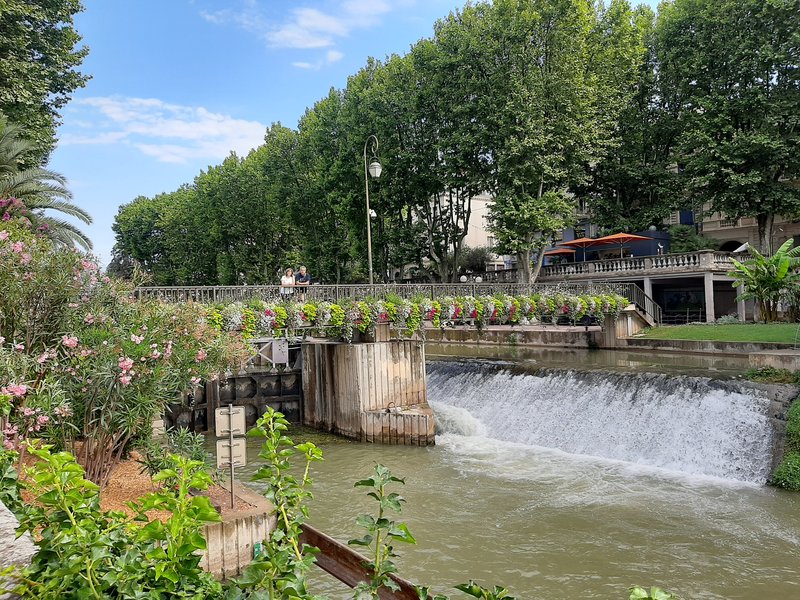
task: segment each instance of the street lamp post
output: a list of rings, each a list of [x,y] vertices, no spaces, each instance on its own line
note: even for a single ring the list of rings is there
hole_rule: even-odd
[[[366,199],[367,233],[368,253],[368,262],[369,282],[371,286],[374,282],[373,277],[372,251],[371,230],[371,213],[369,199],[369,175],[376,179],[381,176],[382,167],[377,158],[378,140],[375,135],[370,135],[365,142],[363,154],[364,162]],[[369,145],[371,153],[371,158],[369,166],[367,162],[367,149]]]

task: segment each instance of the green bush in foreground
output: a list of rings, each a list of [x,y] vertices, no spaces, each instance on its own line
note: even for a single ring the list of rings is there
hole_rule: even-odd
[[[787,412],[787,422],[785,434],[786,453],[794,452],[800,454],[800,401],[795,400]]]
[[[772,480],[772,484],[778,487],[794,491],[800,491],[800,453],[796,452],[787,452],[778,468],[774,472]]]

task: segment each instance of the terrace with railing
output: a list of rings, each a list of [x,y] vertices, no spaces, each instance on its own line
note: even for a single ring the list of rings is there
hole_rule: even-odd
[[[596,281],[608,278],[619,278],[654,277],[669,275],[701,275],[707,272],[718,274],[726,274],[733,269],[732,257],[730,253],[708,250],[687,253],[636,257],[615,258],[581,262],[573,262],[543,266],[537,280],[544,282],[567,281]],[[516,281],[516,268],[488,272],[481,274],[482,281],[499,283]]]
[[[544,266],[539,276],[542,281],[550,281],[554,279],[598,279],[598,277],[613,277],[622,276],[626,277],[645,276],[653,277],[676,274],[682,275],[701,274],[708,272],[725,274],[733,269],[730,253],[706,250],[688,253],[619,258]]]

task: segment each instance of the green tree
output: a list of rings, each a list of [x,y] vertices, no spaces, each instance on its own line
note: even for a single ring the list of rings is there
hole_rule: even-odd
[[[494,193],[496,200],[491,210],[490,227],[497,240],[498,251],[517,254],[520,281],[531,281],[531,256],[538,255],[539,264],[553,231],[567,226],[572,218],[568,190],[585,177],[586,166],[601,157],[609,141],[619,107],[627,94],[642,59],[643,44],[633,25],[633,16],[627,3],[615,0],[607,11],[596,12],[593,3],[586,0],[537,1],[521,3],[510,0],[501,0],[491,4],[469,5],[436,28],[437,41],[447,41],[448,54],[462,60],[462,69],[470,78],[462,88],[467,94],[459,103],[469,111],[459,117],[461,135],[471,140],[469,145],[483,162],[486,189]],[[458,71],[450,67],[447,76]]]
[[[163,232],[158,225],[160,217],[168,200],[168,195],[160,195],[151,199],[144,196],[139,196],[129,203],[120,206],[112,226],[115,236],[114,256],[117,257],[119,263],[132,263],[139,264],[144,272],[152,277],[155,284],[164,285],[174,283],[173,275],[166,263],[167,255]]]
[[[679,253],[692,252],[707,249],[715,249],[719,248],[720,242],[715,239],[706,237],[698,233],[693,226],[687,225],[674,225],[669,228],[670,238],[670,253]]]
[[[661,222],[683,202],[678,183],[680,177],[672,162],[679,131],[678,124],[679,104],[675,100],[673,90],[663,89],[657,76],[657,61],[654,30],[655,18],[653,11],[646,7],[639,7],[633,14],[633,30],[642,37],[645,53],[630,98],[621,100],[623,106],[616,123],[607,153],[597,162],[590,166],[591,179],[576,189],[576,193],[586,200],[593,223],[611,230],[638,231]]]
[[[794,240],[787,240],[772,256],[765,256],[753,248],[749,249],[752,257],[742,262],[732,259],[735,269],[728,274],[735,279],[733,286],[737,288],[743,287],[744,291],[739,295],[742,300],[752,299],[756,301],[761,318],[766,322],[776,321],[778,304],[782,301],[793,300],[800,283],[800,246],[793,247]]]
[[[15,198],[23,202],[28,211],[26,215],[36,227],[41,227],[57,243],[69,246],[78,245],[88,250],[93,246],[88,237],[73,224],[58,217],[46,213],[45,211],[56,211],[65,215],[77,218],[87,224],[91,224],[92,218],[86,211],[71,202],[72,194],[66,187],[67,183],[63,176],[53,171],[39,167],[24,167],[25,158],[33,149],[33,143],[23,138],[21,129],[18,125],[10,123],[0,113],[0,198]]]
[[[73,17],[83,9],[80,0],[1,0],[0,5],[0,87],[0,111],[23,127],[32,143],[31,152],[25,156],[25,167],[44,164],[55,145],[55,132],[60,120],[59,110],[68,102],[73,91],[84,85],[89,78],[76,70],[88,53],[86,46],[76,48],[82,39],[73,26]]]
[[[800,0],[677,0],[662,5],[657,26],[659,75],[663,80],[662,89],[670,89],[680,100],[680,125],[682,129],[677,162],[683,166],[687,196],[697,204],[704,203],[729,218],[752,217],[757,220],[760,250],[765,253],[771,253],[774,216],[800,213],[800,190],[789,183],[800,178],[800,77],[798,48]]]

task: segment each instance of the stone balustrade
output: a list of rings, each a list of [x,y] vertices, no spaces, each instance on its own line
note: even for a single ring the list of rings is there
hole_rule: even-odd
[[[665,274],[714,273],[726,273],[733,269],[731,255],[727,253],[708,250],[689,253],[599,260],[544,266],[538,279],[543,282],[580,279],[587,280],[618,276],[657,276]]]

